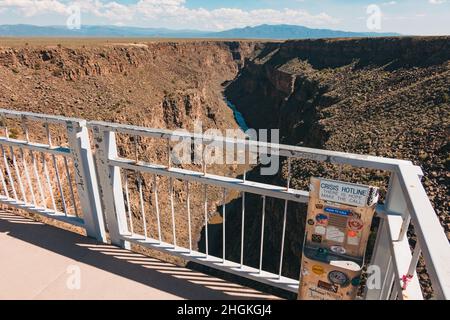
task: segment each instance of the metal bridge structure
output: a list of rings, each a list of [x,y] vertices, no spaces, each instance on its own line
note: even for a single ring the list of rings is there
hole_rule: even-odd
[[[222,138],[127,125],[0,109],[2,133],[0,137],[0,202],[4,207],[22,210],[84,229],[87,236],[109,245],[130,249],[131,244],[160,252],[287,291],[298,293],[299,277],[291,278],[283,273],[287,217],[289,203],[308,203],[310,193],[306,190],[298,190],[290,186],[291,161],[300,159],[350,168],[376,170],[390,176],[383,203],[378,204],[376,212],[379,221],[370,264],[377,267],[380,279],[378,286],[366,286],[363,299],[376,300],[424,299],[416,269],[420,258],[425,266],[436,299],[450,299],[450,245],[421,181],[423,171],[410,161],[246,140]],[[210,172],[205,160],[197,171],[173,165],[170,150],[172,141],[177,139],[199,140],[203,146],[217,140],[223,146],[241,147],[245,152],[257,148],[268,155],[285,157],[288,168],[287,186],[279,186],[248,180],[245,174],[240,179]],[[262,205],[260,243],[251,249],[259,254],[259,266],[246,265],[244,245],[247,238],[245,231],[246,205],[241,205],[241,230],[237,230],[241,243],[240,259],[229,260],[226,255],[227,233],[221,232],[222,255],[215,255],[208,249],[208,191],[211,187],[221,191],[223,198],[221,209],[224,231],[227,223],[227,194],[234,192],[241,195],[240,201],[245,202],[245,195],[260,196]],[[266,201],[273,198],[284,202],[281,233],[273,236],[279,237],[281,245],[278,252],[264,252],[265,230],[265,218],[272,213],[266,210]],[[192,226],[191,197],[204,199],[205,248],[199,252],[194,243]],[[158,199],[157,179],[166,178],[169,186],[167,192],[171,217],[171,241],[163,236]],[[142,139],[151,139],[168,148],[165,163],[157,163],[140,159],[137,151],[147,146],[139,144]],[[136,145],[136,155],[123,156],[118,141],[120,135],[129,137]],[[182,186],[185,200],[183,210],[174,210],[174,184]],[[277,255],[279,263],[276,272],[264,270],[263,259],[265,254]],[[144,185],[151,185],[153,206],[157,212],[148,213]],[[179,228],[174,221],[184,219],[184,230],[188,235],[187,239],[179,239]],[[414,229],[415,246],[411,248],[407,232]],[[192,184],[203,186],[201,195],[193,195]],[[141,227],[136,227],[135,216],[140,216]],[[42,135],[32,134],[37,128],[42,128]],[[130,187],[130,175],[138,182]],[[405,275],[409,281],[405,285]]]

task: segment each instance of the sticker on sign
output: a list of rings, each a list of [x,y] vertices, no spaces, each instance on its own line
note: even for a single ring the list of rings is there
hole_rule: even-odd
[[[376,203],[377,199],[378,189],[368,186],[353,184],[345,183],[337,181],[331,180],[322,179],[320,182],[320,199],[333,202],[346,204],[360,207],[369,206]]]

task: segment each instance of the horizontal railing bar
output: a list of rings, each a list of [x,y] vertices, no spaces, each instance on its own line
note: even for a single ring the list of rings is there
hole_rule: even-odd
[[[278,155],[282,156],[312,160],[337,164],[346,164],[354,166],[396,172],[399,165],[413,165],[410,161],[366,155],[353,154],[349,153],[293,146],[241,139],[236,139],[225,137],[212,136],[197,134],[193,134],[186,131],[174,131],[163,129],[157,129],[128,125],[98,121],[89,121],[88,127],[93,128],[98,127],[103,130],[116,132],[131,135],[139,135],[152,138],[167,139],[194,139],[202,144],[209,144],[212,142],[222,143],[226,146],[244,146],[249,150],[257,150],[261,153]]]
[[[137,163],[133,160],[121,158],[117,158],[108,160],[108,165],[120,167],[126,169],[133,170],[155,174],[162,176],[166,176],[185,181],[191,181],[203,184],[222,187],[235,190],[286,200],[303,203],[307,203],[309,200],[309,192],[300,190],[290,189],[287,191],[286,187],[276,186],[250,181],[244,181],[240,179],[209,174],[204,174],[200,172],[176,168],[168,168],[164,166],[152,164],[140,161]]]
[[[208,144],[212,141],[222,142],[231,145],[244,145],[248,148],[255,147],[266,149],[268,154],[278,154],[283,156],[330,162],[330,163],[345,164],[382,170],[395,171],[395,165],[404,164],[402,165],[412,164],[408,161],[367,155],[361,155],[342,152],[276,144],[255,141],[242,139],[236,139],[212,136],[193,134],[186,132],[161,129],[154,129],[136,126],[98,121],[93,121],[87,122],[83,119],[68,117],[34,113],[30,112],[0,109],[0,115],[12,118],[35,120],[49,123],[64,124],[68,122],[72,122],[87,123],[90,128],[97,126],[107,130],[135,135],[138,134],[149,137],[169,139],[173,137],[176,138],[186,138],[197,139],[204,144]]]
[[[57,155],[70,156],[71,152],[69,148],[61,147],[50,147],[49,145],[32,142],[29,142],[22,140],[0,137],[0,144],[15,147],[46,153]]]
[[[86,120],[72,117],[59,116],[55,115],[42,114],[30,112],[5,109],[0,108],[0,115],[7,118],[24,119],[46,123],[57,124],[65,124],[68,122],[78,122],[82,124],[86,124]]]
[[[432,205],[420,180],[416,170],[409,166],[399,166],[399,181],[404,194],[414,227],[415,233],[422,248],[422,254],[425,260],[427,269],[431,280],[433,289],[438,299],[450,300],[450,248],[448,240],[443,231],[441,225]]]
[[[376,215],[377,217],[385,219],[388,216],[398,216],[403,217],[403,215],[402,213],[398,213],[386,210],[386,208],[384,204],[377,204],[375,209]]]
[[[46,208],[38,208],[27,204],[22,201],[18,201],[14,199],[3,197],[5,196],[0,196],[0,203],[20,209],[31,213],[40,215],[49,218],[80,227],[84,228],[84,220],[78,217],[69,215],[65,217],[64,213],[58,212],[54,212],[56,211]]]
[[[191,251],[188,249],[163,242],[161,243],[155,239],[144,239],[144,237],[140,235],[121,235],[122,239],[139,245],[185,259],[185,260],[190,261],[230,273],[262,283],[288,291],[296,293],[298,292],[299,281],[285,277],[280,277],[276,274],[263,271],[260,273],[259,269],[243,265],[242,268],[239,263],[226,260],[225,262],[220,258],[209,255],[208,257],[203,253],[196,251]]]

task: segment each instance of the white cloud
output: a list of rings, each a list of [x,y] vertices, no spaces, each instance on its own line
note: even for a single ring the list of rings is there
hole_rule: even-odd
[[[429,3],[434,4],[441,4],[447,2],[447,0],[428,0]]]
[[[32,16],[45,12],[50,13],[65,14],[66,12],[67,6],[61,2],[57,0],[4,0],[0,0],[0,9],[14,8],[20,11],[23,15],[27,17]]]
[[[98,11],[96,15],[104,17],[110,20],[117,20],[121,21],[126,20],[130,20],[133,18],[133,14],[131,9],[130,8],[126,6],[113,1],[114,2],[109,2],[104,5],[103,7],[104,11]]]
[[[340,21],[325,13],[311,14],[305,10],[285,8],[280,10],[268,9],[244,10],[236,8],[221,8],[209,10],[202,8],[191,9],[185,6],[186,0],[140,0],[134,4],[125,5],[112,1],[88,0],[81,0],[70,2],[62,0],[0,0],[0,10],[5,9],[19,10],[21,14],[28,17],[46,13],[65,15],[69,6],[75,4],[80,7],[82,15],[87,14],[103,18],[112,23],[131,21],[135,24],[146,26],[155,26],[179,28],[194,28],[207,30],[224,29],[262,24],[295,24],[311,26],[322,26],[336,24]]]
[[[252,26],[265,23],[270,24],[302,24],[315,26],[335,24],[339,21],[324,13],[316,15],[312,15],[305,11],[289,9],[278,10],[268,9],[261,9],[246,11],[246,10],[230,8],[223,8],[211,10],[201,9],[190,9],[181,6],[172,8],[169,10],[163,10],[160,8],[153,10],[141,10],[140,12],[147,18],[155,18],[161,20],[166,23],[176,24],[178,21],[183,23],[185,27],[192,27],[204,29],[226,29],[235,27]]]

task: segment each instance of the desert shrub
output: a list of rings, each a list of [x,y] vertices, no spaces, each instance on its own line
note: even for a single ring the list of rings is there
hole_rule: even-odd
[[[61,69],[55,69],[52,73],[53,76],[57,77],[61,77],[63,74],[63,70]]]
[[[443,93],[442,99],[444,103],[449,103],[450,99],[448,93]]]
[[[19,130],[15,128],[11,128],[9,131],[9,138],[13,139],[17,139],[19,136]]]

